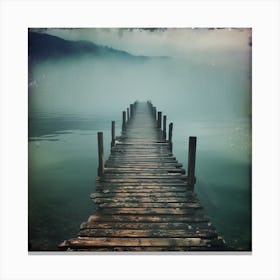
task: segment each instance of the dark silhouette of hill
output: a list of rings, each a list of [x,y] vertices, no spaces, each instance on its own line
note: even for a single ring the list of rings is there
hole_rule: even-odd
[[[118,50],[104,46],[101,46],[89,41],[73,41],[65,40],[61,38],[47,34],[28,31],[28,54],[29,64],[31,64],[49,59],[58,59],[75,57],[80,56],[89,55],[95,57],[110,57],[134,60],[147,60],[153,57],[141,56],[135,56],[123,51]]]

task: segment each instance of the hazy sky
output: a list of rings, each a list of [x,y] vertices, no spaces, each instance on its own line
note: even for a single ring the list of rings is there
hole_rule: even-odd
[[[105,45],[117,49],[123,50],[136,55],[146,55],[161,56],[163,55],[177,57],[183,57],[195,51],[227,51],[250,48],[249,43],[251,35],[251,29],[232,28],[218,29],[198,28],[200,29],[184,28],[177,28],[159,29],[151,31],[144,29],[104,28],[92,28],[60,29],[47,29],[47,33],[61,37],[70,40],[87,40],[101,45]]]

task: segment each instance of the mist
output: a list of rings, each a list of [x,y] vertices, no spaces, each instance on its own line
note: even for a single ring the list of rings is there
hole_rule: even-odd
[[[100,58],[87,56],[46,61],[33,66],[32,76],[29,82],[29,112],[39,111],[44,112],[75,113],[83,114],[116,113],[129,104],[137,100],[143,101],[150,100],[160,109],[170,113],[181,113],[191,119],[196,118],[203,119],[238,116],[250,116],[250,56],[248,51],[243,51],[232,53],[212,53],[193,53],[189,56],[182,59],[174,58],[151,58],[146,60],[136,61],[119,58]]]

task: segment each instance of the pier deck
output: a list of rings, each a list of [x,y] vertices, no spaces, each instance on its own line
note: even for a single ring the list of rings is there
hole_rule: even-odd
[[[98,175],[96,182],[96,192],[90,195],[98,209],[86,222],[81,223],[79,236],[65,241],[59,245],[59,249],[73,251],[194,251],[217,251],[226,250],[225,242],[211,223],[196,195],[193,190],[193,184],[172,153],[172,127],[166,140],[166,115],[162,126],[161,112],[158,112],[158,119],[154,108],[150,102],[141,103],[136,102],[123,115],[123,124],[121,136],[116,138],[112,126],[112,142],[111,153],[104,166],[99,166]],[[99,157],[99,164],[102,164],[102,153]]]

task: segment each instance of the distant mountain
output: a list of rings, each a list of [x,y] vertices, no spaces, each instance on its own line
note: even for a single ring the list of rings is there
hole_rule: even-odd
[[[29,31],[28,36],[28,53],[29,63],[31,64],[49,59],[59,59],[63,58],[90,55],[98,57],[113,57],[125,59],[144,60],[151,58],[146,56],[135,56],[123,51],[118,50],[104,46],[101,46],[91,42],[87,41],[70,41],[62,39],[58,37],[42,33],[38,33]]]

